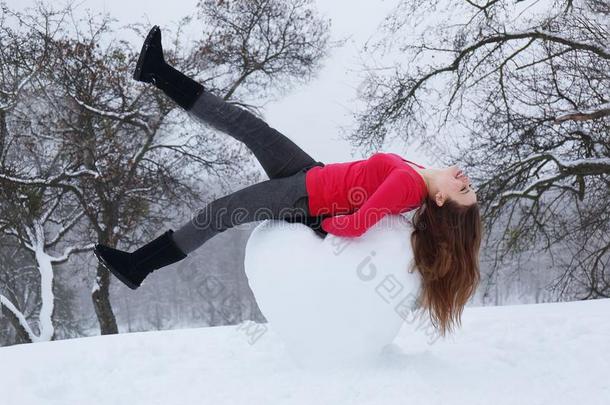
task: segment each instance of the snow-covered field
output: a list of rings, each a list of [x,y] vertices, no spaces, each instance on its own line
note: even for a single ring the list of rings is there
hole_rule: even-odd
[[[416,324],[405,324],[397,338],[374,363],[345,367],[300,369],[288,355],[282,342],[271,326],[254,333],[249,325],[138,333],[77,339],[0,348],[0,403],[13,405],[48,404],[232,404],[554,404],[610,404],[610,299],[592,301],[494,307],[466,307],[462,328],[449,339],[432,341]]]

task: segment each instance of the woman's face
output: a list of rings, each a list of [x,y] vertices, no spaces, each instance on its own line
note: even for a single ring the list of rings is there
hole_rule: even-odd
[[[438,205],[442,205],[447,197],[462,205],[468,206],[476,203],[477,199],[476,194],[469,179],[456,164],[445,169],[441,169],[436,179],[437,192],[435,196]]]

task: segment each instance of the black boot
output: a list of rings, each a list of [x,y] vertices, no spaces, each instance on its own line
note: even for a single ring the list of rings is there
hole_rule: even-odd
[[[161,32],[159,27],[155,25],[149,32],[144,42],[133,76],[135,80],[148,83],[152,83],[180,106],[186,110],[190,109],[199,96],[204,90],[203,86],[166,63],[163,56],[163,52],[161,40]]]
[[[185,254],[177,247],[172,238],[173,230],[170,229],[162,235],[151,242],[131,253],[122,251],[103,245],[99,244],[95,246],[94,253],[100,262],[113,274],[121,281],[129,287],[134,290],[138,288],[147,275],[160,268],[184,259],[187,255]]]

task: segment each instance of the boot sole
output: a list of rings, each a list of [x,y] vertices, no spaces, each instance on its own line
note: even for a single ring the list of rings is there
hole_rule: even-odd
[[[136,81],[140,81],[149,83],[151,81],[142,80],[142,70],[146,57],[147,52],[150,45],[150,41],[151,41],[154,35],[159,29],[159,27],[155,25],[149,32],[142,46],[134,73],[133,72],[133,77]]]
[[[136,284],[135,284],[128,279],[123,276],[120,272],[116,271],[113,267],[108,264],[102,256],[98,254],[98,253],[94,248],[94,254],[102,265],[105,268],[109,271],[117,278],[131,289],[135,290],[140,286]]]

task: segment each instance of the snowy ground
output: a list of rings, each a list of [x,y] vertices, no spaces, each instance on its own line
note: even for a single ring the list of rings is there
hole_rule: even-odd
[[[415,324],[405,324],[395,341],[374,364],[330,369],[300,369],[286,354],[283,344],[271,327],[256,340],[245,328],[236,326],[125,334],[0,348],[0,404],[38,404],[343,404],[585,404],[610,404],[610,299],[592,301],[548,304],[465,308],[462,328],[451,339],[431,341]]]

